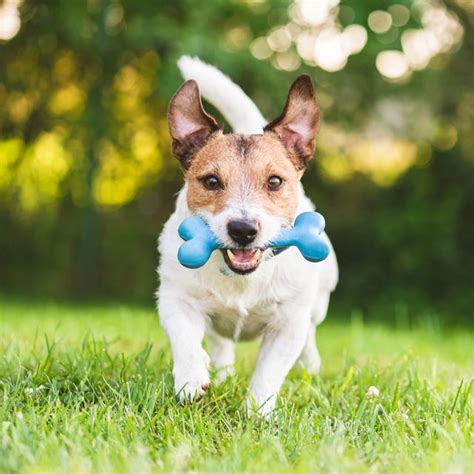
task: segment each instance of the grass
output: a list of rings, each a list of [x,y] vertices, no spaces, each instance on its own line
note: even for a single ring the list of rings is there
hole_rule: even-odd
[[[405,326],[393,328],[377,324],[364,325],[359,315],[348,322],[328,321],[319,329],[319,344],[323,359],[322,375],[314,377],[294,369],[284,386],[278,409],[272,421],[244,417],[243,404],[257,348],[255,343],[239,344],[237,375],[221,386],[212,386],[205,400],[191,407],[179,407],[173,396],[169,347],[152,310],[116,305],[84,305],[20,302],[0,297],[0,473],[127,472],[195,471],[206,472],[293,472],[470,473],[474,467],[472,401],[469,394],[474,371],[471,334],[468,330],[440,328],[431,318],[410,329]],[[381,394],[370,397],[370,386],[376,386]]]

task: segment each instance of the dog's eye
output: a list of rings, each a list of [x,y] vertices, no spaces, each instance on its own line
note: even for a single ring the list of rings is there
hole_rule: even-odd
[[[213,175],[210,175],[205,177],[201,180],[205,188],[209,190],[217,190],[222,188],[223,187],[221,181],[217,177]]]
[[[283,179],[278,176],[274,175],[269,178],[267,183],[268,185],[269,190],[270,190],[274,191],[279,189],[283,183]]]

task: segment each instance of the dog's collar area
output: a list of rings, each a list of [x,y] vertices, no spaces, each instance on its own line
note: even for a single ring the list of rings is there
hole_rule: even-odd
[[[278,255],[280,254],[289,248],[289,246],[284,246],[286,247],[276,247],[272,248],[272,255],[273,257]]]

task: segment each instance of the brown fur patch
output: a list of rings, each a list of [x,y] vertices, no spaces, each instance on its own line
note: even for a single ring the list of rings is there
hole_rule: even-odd
[[[276,134],[271,132],[260,135],[223,134],[218,132],[211,136],[209,140],[194,157],[186,173],[186,178],[188,185],[187,201],[191,211],[206,210],[214,214],[222,211],[230,200],[244,200],[260,206],[272,215],[284,217],[290,222],[294,219],[297,208],[297,185],[304,171],[297,169],[296,164]],[[208,190],[203,186],[202,179],[210,175],[216,175],[222,183],[222,190]],[[281,177],[284,182],[280,189],[273,191],[268,189],[268,179],[274,175]]]

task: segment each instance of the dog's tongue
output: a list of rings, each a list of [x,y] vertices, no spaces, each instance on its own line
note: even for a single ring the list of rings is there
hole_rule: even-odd
[[[253,249],[232,249],[231,251],[234,257],[234,261],[241,263],[244,263],[252,261],[255,254],[255,250]]]

